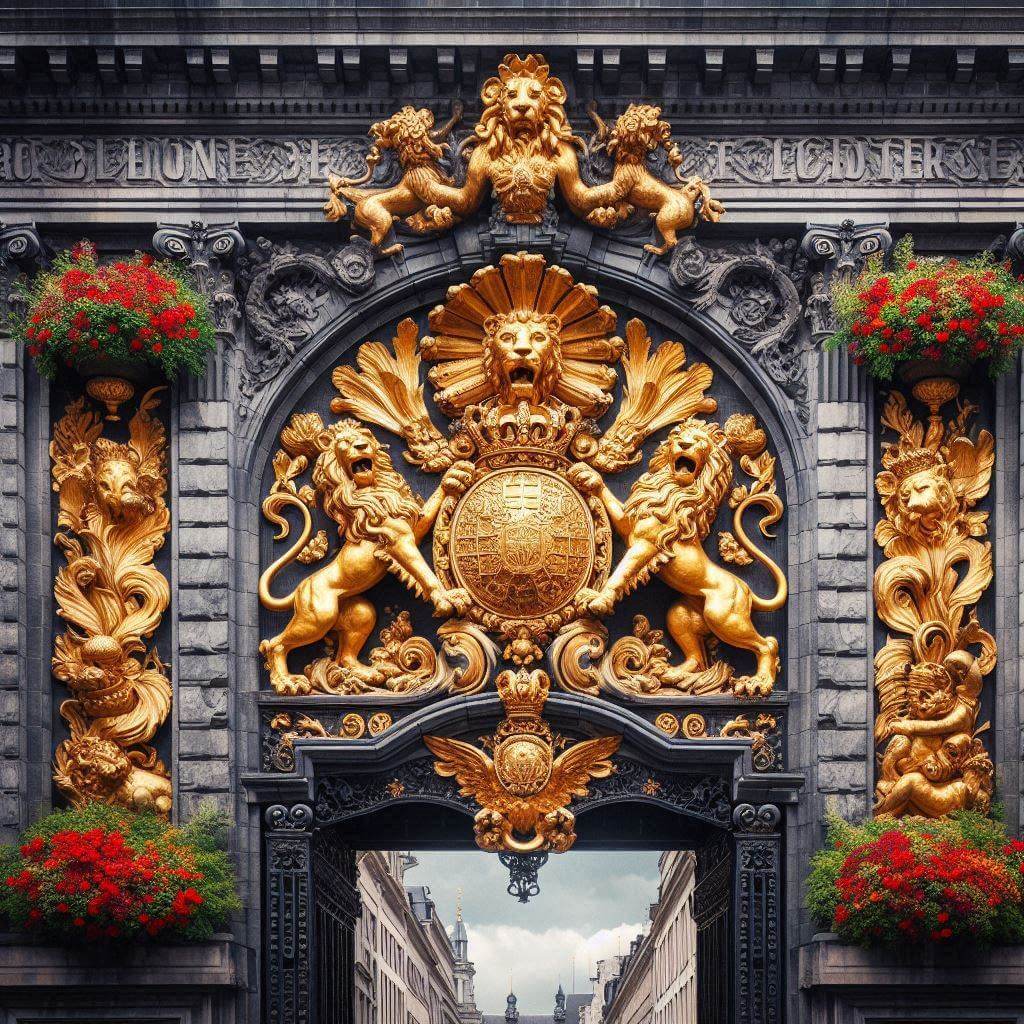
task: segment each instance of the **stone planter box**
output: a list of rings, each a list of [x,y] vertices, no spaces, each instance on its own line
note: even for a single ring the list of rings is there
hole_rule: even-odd
[[[799,983],[807,1015],[800,1019],[816,1024],[887,1024],[899,1021],[926,1024],[967,1021],[989,1024],[1024,1024],[1024,946],[996,947],[987,951],[955,950],[924,951],[912,954],[908,951],[866,950],[842,943],[834,934],[820,934],[799,949]]]
[[[227,935],[217,935],[205,943],[81,949],[26,943],[22,935],[0,934],[0,1024],[23,1024],[30,1021],[91,1022],[151,1022],[157,1019],[163,1024],[233,1024],[241,1018],[236,1013],[240,997],[249,984],[251,952]]]

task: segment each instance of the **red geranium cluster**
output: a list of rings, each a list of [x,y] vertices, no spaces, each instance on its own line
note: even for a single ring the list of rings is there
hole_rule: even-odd
[[[851,286],[839,284],[834,291],[834,304],[840,328],[828,343],[829,347],[847,346],[856,364],[865,364],[874,376],[888,380],[899,363],[922,359],[940,362],[953,369],[984,359],[992,376],[1008,371],[1024,341],[1024,288],[1007,263],[996,263],[988,253],[964,262],[953,259],[915,258],[911,239],[905,238],[894,248],[891,271],[884,272],[879,261],[870,263],[861,278]]]
[[[80,943],[144,937],[178,940],[209,933],[216,922],[207,911],[208,898],[212,898],[214,919],[223,915],[223,898],[217,878],[208,878],[200,863],[206,855],[182,840],[180,832],[156,818],[147,819],[130,835],[135,822],[124,812],[110,808],[110,828],[100,825],[85,830],[62,828],[47,836],[36,834],[17,849],[16,861],[8,850],[7,874],[0,905],[14,924],[36,934]]]
[[[62,366],[78,367],[85,363],[132,360],[147,362],[160,368],[170,379],[181,367],[198,375],[205,369],[205,353],[215,345],[213,327],[208,316],[205,301],[172,263],[156,263],[146,254],[100,266],[96,261],[96,249],[84,241],[55,260],[53,269],[37,276],[26,290],[27,310],[23,318],[14,317],[14,333],[21,338],[43,374],[52,377]]]
[[[961,941],[984,945],[1000,941],[1019,941],[1024,923],[1022,915],[1024,843],[991,832],[1001,826],[965,818],[960,822],[931,823],[922,819],[873,824],[858,829],[845,823],[830,822],[830,850],[816,856],[810,887],[809,905],[816,916],[848,941],[864,945],[877,943],[941,945]]]

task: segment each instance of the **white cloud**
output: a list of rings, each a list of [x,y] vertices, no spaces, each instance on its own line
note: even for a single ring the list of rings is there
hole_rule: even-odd
[[[503,1013],[510,977],[521,1012],[536,1014],[551,1013],[555,992],[560,982],[567,992],[571,991],[573,966],[575,960],[576,992],[591,991],[590,979],[597,960],[628,952],[631,941],[646,927],[646,923],[623,923],[587,934],[568,928],[550,927],[540,932],[509,925],[474,925],[467,922],[470,957],[476,966],[476,994],[478,1007],[485,1013]]]

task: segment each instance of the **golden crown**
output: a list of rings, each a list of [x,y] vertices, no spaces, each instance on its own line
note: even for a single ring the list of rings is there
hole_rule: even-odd
[[[573,442],[587,443],[590,435],[585,429],[588,423],[579,409],[572,406],[560,407],[532,408],[524,402],[515,410],[483,405],[468,407],[458,427],[483,463],[500,455],[504,463],[520,461],[531,462],[538,456],[555,456],[564,461],[571,461],[579,456]],[[571,460],[568,453],[571,447],[575,450]]]
[[[529,670],[522,668],[517,671],[507,670],[500,673],[496,680],[496,689],[504,707],[507,718],[538,718],[542,713],[550,688],[550,680],[546,672],[539,669]]]
[[[928,448],[916,447],[905,447],[894,445],[888,449],[883,460],[887,467],[898,479],[903,480],[917,473],[940,466],[944,465],[944,460],[938,452]]]

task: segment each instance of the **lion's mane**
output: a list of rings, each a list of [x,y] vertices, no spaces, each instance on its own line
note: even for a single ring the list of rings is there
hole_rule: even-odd
[[[719,425],[689,418],[677,426],[655,451],[648,471],[641,476],[632,489],[625,505],[625,513],[635,522],[642,517],[653,516],[662,526],[654,540],[660,552],[666,552],[677,540],[702,542],[708,535],[732,480],[733,470],[725,433]],[[691,485],[683,488],[674,478],[670,459],[674,440],[679,433],[696,428],[704,432],[711,443],[705,464]]]
[[[407,522],[417,522],[422,505],[402,476],[396,471],[384,445],[373,438],[376,481],[372,487],[358,488],[337,458],[334,441],[345,431],[374,436],[353,421],[342,421],[334,430],[331,443],[317,459],[312,476],[314,486],[323,496],[323,509],[326,515],[337,522],[347,538],[355,541],[384,539],[387,522],[397,519]]]
[[[377,146],[382,149],[392,148],[397,154],[402,168],[414,168],[434,163],[444,157],[444,147],[431,138],[430,131],[434,126],[434,115],[426,108],[418,110],[411,106],[406,106],[384,121],[373,124],[370,132]]]
[[[670,124],[661,118],[661,108],[645,104],[631,104],[617,120],[608,140],[607,151],[618,163],[633,164],[642,163],[649,152],[660,147],[668,150],[672,145]]]
[[[532,53],[524,59],[510,53],[499,67],[498,76],[488,79],[481,90],[482,112],[475,130],[474,143],[485,147],[490,157],[495,160],[513,154],[516,149],[516,141],[506,119],[503,101],[504,84],[514,78],[533,78],[541,86],[544,104],[536,138],[531,140],[529,155],[554,156],[560,145],[573,139],[573,134],[564,106],[566,92],[561,80],[549,75],[549,66]]]

